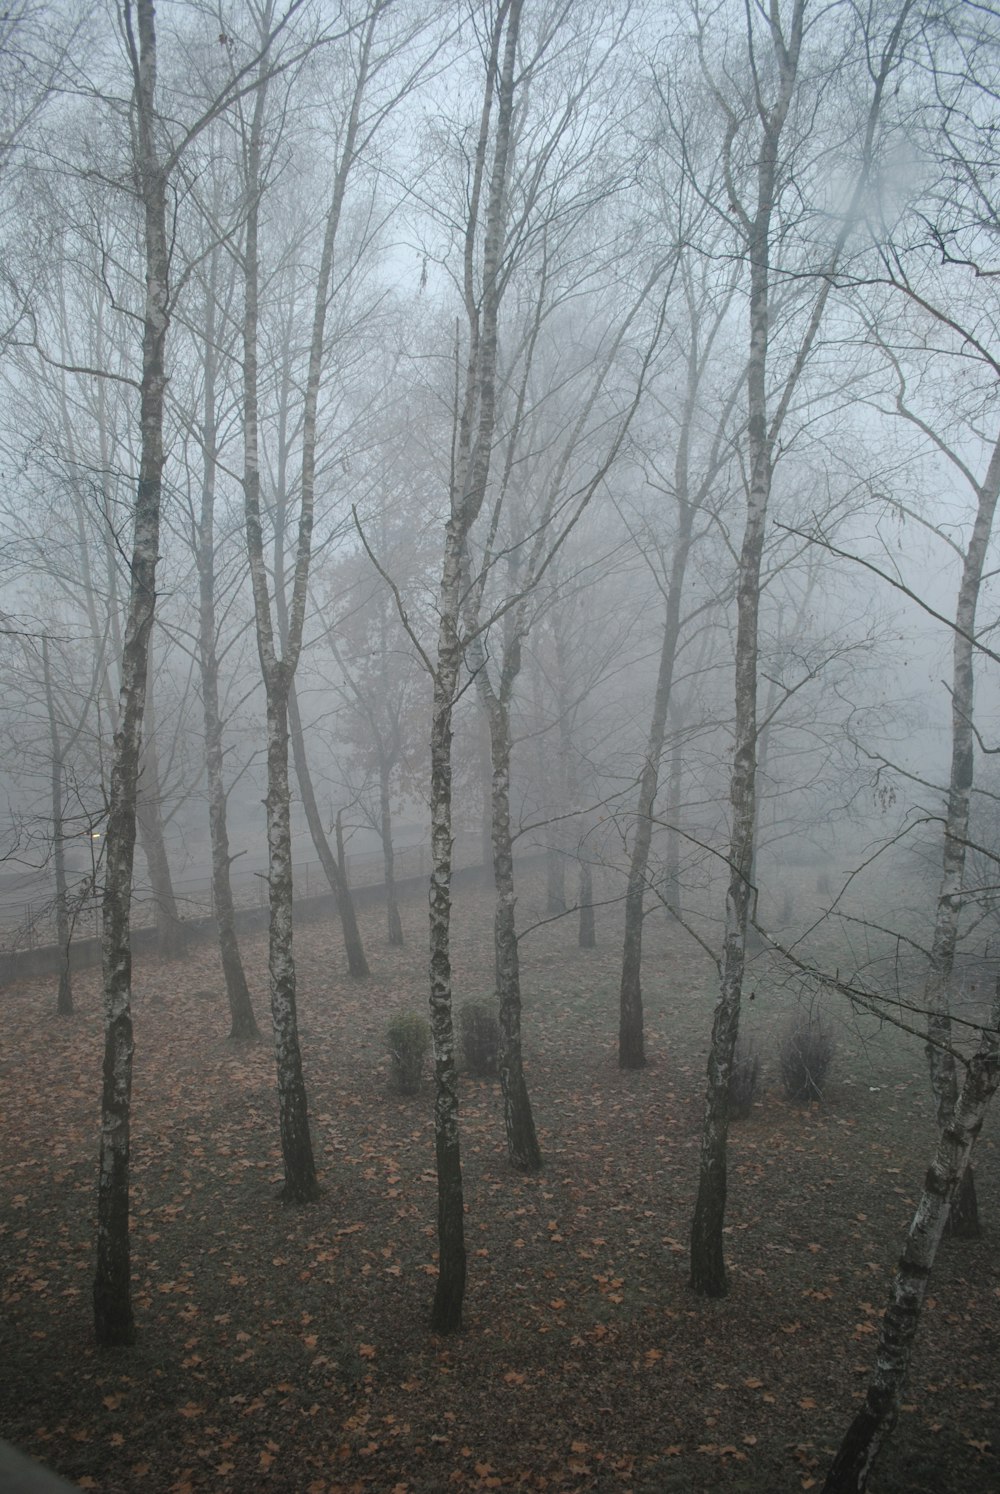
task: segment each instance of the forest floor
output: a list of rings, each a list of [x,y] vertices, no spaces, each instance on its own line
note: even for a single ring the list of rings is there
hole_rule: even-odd
[[[304,1062],[324,1192],[313,1207],[282,1207],[272,1058],[267,1045],[230,1044],[218,960],[207,944],[176,964],[141,963],[135,973],[136,1060],[133,1114],[133,1277],[138,1336],[134,1349],[100,1352],[93,1345],[90,1300],[102,1029],[97,971],[75,977],[76,1015],[57,1019],[53,980],[34,980],[0,992],[0,1435],[82,1487],[102,1491],[293,1491],[297,1494],[467,1490],[644,1491],[648,1494],[816,1489],[865,1386],[890,1277],[934,1141],[923,1053],[915,1041],[861,1027],[840,1007],[827,1011],[839,1048],[823,1102],[796,1106],[781,1097],[775,1054],[796,998],[762,976],[745,1016],[764,1054],[764,1091],[749,1118],[731,1128],[727,1249],[732,1289],[723,1301],[696,1300],[687,1288],[687,1239],[696,1179],[705,1058],[716,984],[710,960],[659,915],[648,920],[644,972],[649,1065],[639,1073],[617,1068],[618,920],[602,913],[597,951],[578,951],[572,917],[536,929],[522,944],[527,1070],[546,1166],[530,1179],[508,1170],[496,1081],[462,1077],[462,1139],[470,1266],[463,1333],[445,1340],[429,1334],[436,1228],[431,1087],[408,1099],[391,1091],[384,1027],[395,1010],[426,1007],[424,899],[405,906],[406,948],[387,947],[376,908],[361,917],[374,977],[362,985],[347,979],[337,929],[305,924],[296,931]],[[993,1114],[976,1156],[986,1233],[977,1244],[946,1242],[934,1274],[901,1420],[871,1486],[884,1494],[984,1494],[1000,1487],[1000,1146]],[[455,896],[455,986],[458,1000],[492,994],[491,898],[466,887]],[[266,943],[256,935],[243,944],[260,1017],[266,1015]],[[529,924],[540,889],[529,883],[519,913]]]

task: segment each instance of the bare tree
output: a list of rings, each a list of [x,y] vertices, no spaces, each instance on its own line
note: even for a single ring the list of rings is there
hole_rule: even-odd
[[[230,1038],[254,1041],[260,1036],[237,938],[227,814],[227,792],[224,767],[224,721],[220,698],[220,655],[217,601],[219,542],[217,531],[217,502],[221,454],[219,437],[220,367],[219,347],[228,310],[224,297],[221,247],[210,250],[201,280],[201,325],[196,329],[201,365],[201,420],[197,435],[201,469],[196,502],[193,496],[188,509],[188,531],[198,579],[197,655],[200,674],[212,876],[212,902],[230,1013]]]
[[[131,74],[131,108],[134,113],[134,189],[142,213],[145,277],[140,405],[140,462],[134,509],[129,601],[122,652],[122,679],[110,783],[102,939],[105,1015],[105,1050],[98,1199],[97,1263],[94,1286],[95,1331],[101,1345],[129,1344],[135,1336],[130,1287],[130,1251],[128,1221],[132,1055],[130,908],[138,781],[160,533],[166,346],[171,314],[170,241],[167,225],[167,192],[172,172],[191,141],[237,96],[258,61],[228,77],[209,107],[170,144],[157,101],[157,36],[153,0],[122,0],[121,16]],[[279,30],[300,1],[294,0],[275,26]],[[264,36],[259,57],[267,55],[272,35]]]
[[[157,51],[154,8],[151,0],[123,1],[123,17],[132,72],[136,128],[136,179],[144,217],[147,290],[144,320],[141,410],[142,454],[135,507],[130,596],[122,655],[121,697],[110,786],[102,940],[105,1010],[105,1048],[98,1202],[98,1247],[94,1294],[95,1324],[98,1341],[104,1345],[130,1343],[135,1335],[131,1305],[128,1215],[132,1055],[130,909],[137,792],[159,538],[166,335],[169,323],[170,285],[169,243],[166,222],[166,175],[158,133],[156,89]]]
[[[857,38],[866,58],[868,103],[856,125],[856,178],[832,239],[804,282],[809,297],[801,307],[801,328],[776,388],[771,358],[776,276],[803,272],[788,259],[789,245],[777,233],[785,193],[797,194],[796,156],[802,151],[803,132],[798,107],[804,96],[803,44],[831,40],[818,17],[808,30],[805,0],[793,0],[784,12],[775,4],[767,15],[747,10],[746,51],[737,82],[728,53],[721,72],[712,68],[706,31],[700,27],[697,42],[707,84],[723,122],[722,162],[732,217],[747,264],[749,333],[746,393],[746,470],[747,514],[737,570],[737,629],[735,655],[735,716],[730,798],[732,816],[721,989],[713,1023],[697,1195],[691,1236],[691,1285],[701,1295],[720,1296],[728,1289],[723,1252],[729,1081],[738,1032],[752,882],[756,809],[757,677],[761,568],[774,467],[792,399],[817,340],[836,271],[856,224],[868,181],[884,93],[899,62],[901,40],[912,3],[906,0],[890,19],[884,39],[863,29]],[[810,94],[823,91],[818,79],[811,80]]]
[[[261,489],[258,366],[260,268],[259,259],[260,202],[264,187],[263,165],[269,83],[268,70],[262,55],[246,133],[245,180],[247,203],[243,250],[244,295],[243,322],[243,408],[245,524],[259,655],[266,696],[267,746],[267,788],[266,801],[268,855],[270,999],[276,1057],[280,1133],[285,1179],[281,1197],[287,1202],[304,1203],[319,1195],[298,1030],[296,976],[293,952],[293,899],[288,748],[288,702],[302,641],[313,525],[313,488],[302,492],[289,620],[282,653],[278,653],[265,557]],[[327,284],[317,294],[320,353]],[[261,31],[270,29],[274,8],[269,0],[260,18]],[[280,573],[275,585],[285,584]]]
[[[444,540],[438,607],[439,621],[436,656],[432,666],[431,771],[430,796],[432,859],[430,886],[430,1001],[435,1063],[435,1139],[438,1197],[438,1276],[430,1324],[437,1332],[450,1333],[460,1329],[466,1277],[463,1192],[458,1117],[458,1082],[453,1021],[450,937],[452,849],[452,718],[465,651],[460,632],[463,583],[469,534],[485,502],[495,432],[498,317],[502,288],[502,259],[507,231],[506,199],[517,74],[516,63],[523,0],[502,0],[491,20],[484,60],[485,73],[479,126],[473,155],[464,261],[469,344]],[[481,240],[481,288],[477,297],[474,277],[479,236]]]
[[[972,1151],[1000,1079],[1000,983],[977,1051],[966,1064],[965,1078],[941,1135],[906,1237],[880,1330],[875,1365],[863,1403],[847,1430],[823,1486],[823,1494],[864,1494],[872,1468],[898,1417],[901,1395],[933,1265],[962,1176],[968,1171]]]
[[[667,345],[679,344],[676,355],[685,372],[685,388],[678,410],[662,411],[664,421],[673,423],[674,453],[670,471],[664,472],[655,452],[646,459],[646,482],[666,507],[675,509],[674,525],[668,529],[662,518],[647,543],[650,556],[661,550],[657,584],[665,610],[647,742],[639,782],[626,892],[619,1021],[619,1066],[639,1069],[645,1062],[641,976],[642,932],[656,802],[678,655],[685,629],[705,612],[704,598],[685,608],[684,596],[691,550],[704,536],[707,516],[721,507],[726,495],[725,469],[732,460],[732,415],[739,384],[724,390],[711,417],[706,387],[712,376],[714,345],[727,324],[735,286],[730,280],[719,285],[715,267],[685,252],[679,275],[681,314]],[[657,404],[655,385],[651,403]],[[669,562],[662,556],[668,546]]]

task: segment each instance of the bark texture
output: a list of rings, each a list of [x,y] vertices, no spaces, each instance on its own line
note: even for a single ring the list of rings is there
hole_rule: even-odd
[[[288,767],[288,697],[300,646],[312,528],[312,512],[303,493],[289,641],[283,659],[277,657],[263,544],[258,437],[258,220],[266,89],[263,76],[259,78],[248,144],[247,169],[248,206],[244,250],[245,294],[243,338],[244,412],[244,501],[247,543],[259,655],[266,696],[267,738],[267,809],[270,989],[284,1174],[282,1197],[286,1202],[306,1203],[318,1196],[318,1185],[307,1115],[307,1102],[297,1025],[296,978],[293,948],[293,892]]]
[[[135,10],[126,0],[124,17],[133,77],[138,187],[143,209],[146,273],[140,405],[140,465],[135,504],[129,602],[122,653],[122,675],[117,729],[115,733],[105,848],[106,868],[102,916],[102,956],[105,1032],[97,1212],[97,1258],[93,1294],[96,1338],[101,1346],[127,1345],[134,1339],[130,1276],[129,1202],[130,1124],[133,1049],[130,918],[138,784],[150,636],[154,615],[161,498],[165,347],[169,318],[169,262],[166,223],[166,185],[155,142],[156,38],[153,0],[136,0]]]
[[[881,1326],[875,1365],[863,1404],[850,1425],[825,1481],[823,1494],[863,1494],[876,1459],[893,1429],[931,1272],[952,1202],[1000,1078],[1000,986],[977,1054],[971,1060],[947,1125],[941,1131],[936,1153],[926,1176],[923,1191],[910,1225]]]
[[[714,1017],[700,1155],[699,1183],[691,1234],[691,1286],[699,1295],[724,1296],[728,1286],[723,1253],[723,1228],[727,1191],[728,1088],[739,1025],[753,859],[757,718],[757,678],[760,571],[772,474],[774,427],[769,429],[767,375],[769,328],[771,221],[776,202],[779,144],[796,81],[804,13],[804,0],[795,0],[788,39],[775,31],[774,46],[777,75],[774,103],[770,109],[758,108],[761,139],[756,168],[756,200],[752,218],[743,213],[750,276],[747,434],[750,464],[746,522],[738,568],[734,747],[730,786],[732,818],[720,993]]]
[[[151,648],[148,669],[145,714],[145,726],[137,801],[138,835],[149,873],[157,939],[157,953],[162,960],[178,959],[184,952],[184,929],[179,915],[166,846],[165,831],[162,812],[159,758],[156,744],[154,710],[154,685]]]
[[[963,900],[970,800],[974,776],[974,646],[978,602],[1000,488],[1000,440],[996,441],[985,478],[977,492],[977,513],[963,563],[955,616],[951,702],[952,755],[944,829],[942,866],[925,998],[928,1008],[927,1059],[939,1126],[945,1130],[950,1124],[958,1094],[956,1062],[952,1050],[951,1006],[954,965]],[[952,1233],[959,1238],[979,1238],[980,1228],[975,1187],[971,1170],[955,1192],[949,1224]]]
[[[356,978],[368,978],[369,972],[350,892],[324,832],[309,771],[294,682],[294,677],[301,646],[315,496],[318,413],[326,350],[326,325],[343,205],[358,146],[362,104],[368,83],[373,41],[384,7],[373,6],[362,29],[351,106],[336,162],[313,303],[313,318],[302,417],[302,457],[299,537],[291,606],[287,609],[283,581],[283,525],[276,525],[275,550],[276,606],[286,669],[285,703],[292,730],[292,748],[296,772],[311,838],[334,894],[343,931],[350,973]]]
[[[829,253],[789,370],[769,406],[769,355],[772,225],[779,197],[791,175],[792,161],[780,157],[779,148],[797,86],[806,7],[805,0],[793,0],[786,30],[777,4],[767,14],[767,34],[773,78],[766,95],[755,90],[753,109],[759,136],[752,179],[753,202],[743,205],[735,187],[733,145],[745,122],[715,84],[715,99],[728,121],[724,165],[732,213],[742,227],[749,273],[749,348],[746,377],[748,478],[747,517],[738,568],[734,748],[730,787],[732,822],[720,993],[714,1020],[700,1157],[699,1184],[692,1227],[691,1284],[697,1293],[722,1296],[727,1289],[722,1243],[727,1181],[728,1087],[738,1033],[753,869],[756,810],[757,683],[760,572],[775,451],[803,371],[814,348],[839,262],[861,209],[871,167],[874,141],[886,85],[898,61],[901,38],[913,0],[903,0],[880,54],[871,35],[864,37],[871,57],[876,58],[855,186]],[[754,46],[752,26],[747,37]]]
[[[466,296],[470,338],[465,394],[460,415],[457,457],[452,481],[451,509],[445,532],[439,600],[437,652],[433,683],[430,800],[432,859],[429,895],[430,1005],[435,1061],[435,1145],[437,1166],[439,1271],[431,1317],[431,1328],[446,1334],[461,1328],[466,1272],[466,1260],[450,949],[452,845],[452,716],[464,653],[459,630],[466,542],[485,499],[495,426],[498,306],[500,298],[499,272],[505,237],[505,200],[512,125],[516,59],[522,0],[509,0],[498,11],[492,31],[475,159],[465,250]],[[483,236],[482,291],[478,304],[474,292],[474,260],[494,105],[496,118]]]

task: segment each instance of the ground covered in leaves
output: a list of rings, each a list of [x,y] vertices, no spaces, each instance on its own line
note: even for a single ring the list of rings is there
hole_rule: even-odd
[[[654,916],[647,927],[645,973],[649,1066],[628,1074],[616,1067],[618,936],[613,914],[602,914],[597,951],[578,951],[572,918],[535,929],[522,948],[528,1076],[546,1160],[541,1176],[521,1178],[507,1168],[497,1081],[462,1078],[462,1128],[470,1270],[463,1334],[443,1341],[426,1330],[436,1267],[431,1086],[410,1099],[392,1093],[383,1033],[394,1011],[425,1006],[423,898],[405,907],[406,948],[388,948],[377,908],[362,917],[374,978],[361,985],[346,977],[337,928],[303,923],[297,933],[304,1060],[324,1193],[314,1207],[282,1208],[272,1059],[267,1047],[229,1044],[221,978],[209,944],[173,964],[140,963],[135,978],[133,1264],[138,1340],[133,1350],[96,1351],[90,1321],[101,1021],[97,972],[76,977],[76,1016],[58,1020],[51,979],[4,989],[0,1043],[0,1435],[85,1488],[103,1491],[369,1491],[524,1490],[761,1491],[816,1489],[866,1382],[887,1285],[934,1141],[928,1089],[919,1046],[830,1009],[839,1051],[823,1103],[796,1107],[781,1097],[774,1054],[796,998],[761,979],[746,1014],[763,1052],[765,1090],[748,1119],[732,1128],[727,1246],[732,1290],[722,1302],[694,1300],[687,1287],[686,1241],[695,1188],[704,1065],[714,995],[713,966],[681,932]],[[994,1491],[1000,1484],[997,1360],[1000,1349],[1000,1152],[988,1125],[977,1156],[986,1233],[978,1244],[947,1244],[938,1263],[901,1421],[872,1486],[877,1491]],[[455,901],[457,1000],[491,995],[490,896],[469,887]],[[266,1014],[266,944],[258,934],[244,942],[259,1014]],[[521,903],[522,925],[538,913],[531,885]]]

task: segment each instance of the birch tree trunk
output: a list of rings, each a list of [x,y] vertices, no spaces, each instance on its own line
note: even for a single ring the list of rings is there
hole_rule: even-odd
[[[163,458],[162,434],[165,381],[165,344],[169,321],[169,258],[166,222],[166,183],[155,140],[157,51],[153,0],[136,0],[134,12],[138,35],[136,39],[131,0],[124,0],[123,15],[133,78],[136,137],[136,178],[143,210],[146,272],[140,405],[140,468],[135,502],[129,600],[122,654],[122,673],[118,720],[114,741],[105,847],[106,869],[102,916],[102,960],[104,995],[105,1041],[97,1211],[97,1259],[93,1294],[96,1338],[101,1346],[125,1345],[135,1340],[130,1277],[129,1202],[130,1122],[133,1046],[130,919],[137,794],[150,636],[154,616]]]
[[[897,1421],[902,1392],[930,1275],[961,1177],[967,1171],[972,1151],[1000,1078],[1000,982],[978,1052],[968,1063],[965,1079],[944,1127],[907,1235],[881,1327],[875,1365],[863,1404],[852,1421],[824,1483],[823,1494],[863,1494],[875,1461]]]
[[[307,1115],[307,1100],[298,1033],[296,975],[293,948],[293,886],[288,767],[288,698],[298,654],[313,519],[303,492],[295,586],[301,590],[294,634],[290,627],[284,658],[277,658],[264,554],[261,509],[258,420],[258,231],[266,84],[262,68],[255,97],[247,150],[247,184],[248,200],[244,252],[245,295],[243,341],[244,413],[244,507],[258,649],[266,695],[267,767],[266,819],[268,855],[270,997],[276,1059],[280,1133],[285,1179],[281,1197],[285,1202],[302,1203],[314,1200],[319,1192]],[[280,573],[275,585],[284,584]]]
[[[950,1126],[958,1095],[956,1063],[952,1050],[951,1000],[954,962],[963,897],[970,799],[974,775],[974,646],[978,600],[1000,488],[1000,439],[997,439],[984,481],[978,489],[976,518],[963,563],[953,634],[953,675],[951,697],[952,756],[945,821],[942,866],[925,999],[929,1009],[927,1055],[939,1127],[944,1131]],[[950,1229],[961,1238],[979,1238],[980,1229],[973,1171],[969,1167],[963,1174],[951,1208]]]
[[[746,378],[748,467],[747,516],[737,573],[734,744],[730,786],[732,820],[720,992],[714,1018],[700,1156],[699,1184],[692,1225],[691,1286],[701,1295],[722,1296],[727,1289],[722,1240],[727,1187],[728,1090],[738,1032],[753,870],[756,793],[758,635],[761,565],[775,449],[796,390],[818,335],[837,266],[854,226],[867,185],[885,88],[900,55],[900,42],[913,0],[903,0],[880,53],[874,36],[865,32],[865,43],[872,85],[855,185],[831,248],[800,341],[770,413],[768,395],[772,220],[792,163],[779,160],[779,147],[798,79],[806,0],[794,0],[786,36],[777,4],[768,12],[766,24],[774,76],[772,105],[756,87],[753,107],[761,137],[754,164],[752,213],[739,202],[734,186],[732,148],[743,122],[716,87],[716,100],[727,120],[725,171],[733,214],[742,227],[749,270],[749,349]]]
[[[732,819],[720,994],[714,1016],[700,1156],[699,1184],[692,1225],[691,1248],[691,1284],[696,1293],[723,1296],[728,1288],[723,1252],[723,1227],[727,1190],[728,1087],[738,1033],[752,872],[755,801],[757,673],[760,573],[772,472],[773,433],[768,428],[767,397],[770,279],[770,225],[776,201],[779,143],[794,90],[802,38],[804,0],[795,0],[788,41],[777,28],[773,40],[778,79],[775,102],[768,111],[760,102],[758,112],[762,136],[756,167],[756,202],[753,218],[743,217],[750,270],[749,355],[747,371],[748,437],[750,468],[746,523],[738,567],[734,745],[730,789]]]
[[[464,1235],[464,1204],[458,1114],[458,1080],[453,1019],[450,936],[452,849],[451,807],[451,721],[462,655],[457,629],[463,534],[453,517],[447,524],[440,593],[441,607],[436,666],[434,677],[430,744],[431,766],[430,801],[432,867],[429,888],[429,950],[430,1004],[435,1070],[435,1149],[438,1204],[438,1275],[431,1317],[431,1328],[444,1334],[460,1329],[466,1277],[466,1251]]]
[[[493,25],[475,159],[465,250],[466,298],[471,333],[465,396],[460,418],[458,458],[451,493],[451,510],[445,531],[439,599],[437,654],[433,677],[430,803],[432,862],[429,893],[430,1004],[435,1063],[435,1145],[437,1169],[439,1271],[431,1317],[431,1328],[445,1334],[460,1329],[466,1274],[466,1259],[450,948],[452,845],[452,717],[463,656],[459,627],[467,537],[485,501],[495,424],[499,271],[505,236],[505,203],[513,110],[516,59],[522,0],[504,0]],[[473,293],[473,261],[496,89],[496,125],[483,240],[482,293],[478,308]]]

